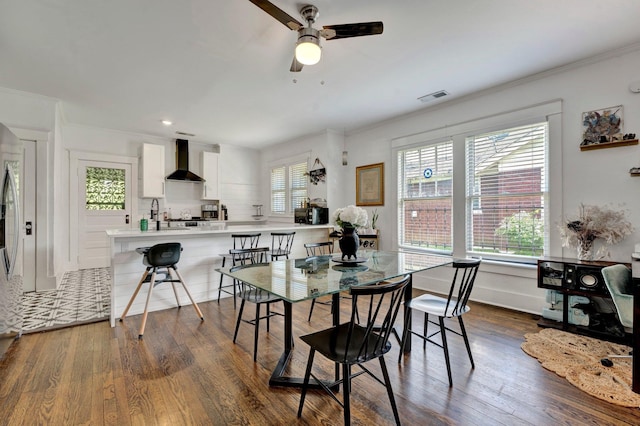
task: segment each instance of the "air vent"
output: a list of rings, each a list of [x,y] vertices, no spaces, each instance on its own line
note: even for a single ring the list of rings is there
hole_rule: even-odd
[[[440,98],[444,97],[448,95],[448,92],[444,91],[445,90],[442,90],[428,94],[418,98],[418,100],[422,102],[423,103],[427,103]]]
[[[184,136],[195,137],[195,134],[188,133],[179,131],[174,132],[179,135]]]

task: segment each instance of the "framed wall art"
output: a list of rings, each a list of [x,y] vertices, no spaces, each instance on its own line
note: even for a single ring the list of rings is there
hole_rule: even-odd
[[[356,206],[380,206],[384,205],[384,163],[377,163],[369,165],[356,167]]]
[[[585,146],[610,142],[619,141],[623,139],[623,109],[622,105],[586,112],[582,113],[583,139],[580,146]]]

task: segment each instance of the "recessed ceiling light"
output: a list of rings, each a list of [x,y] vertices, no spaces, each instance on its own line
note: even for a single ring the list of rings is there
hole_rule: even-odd
[[[174,123],[172,121],[168,120],[161,120],[161,123],[166,126],[170,126]]]

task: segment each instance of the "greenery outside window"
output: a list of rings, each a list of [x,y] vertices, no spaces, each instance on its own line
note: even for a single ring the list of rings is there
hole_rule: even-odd
[[[506,129],[472,136],[466,138],[466,235],[467,253],[476,253],[488,258],[538,257],[544,254],[545,232],[545,209],[547,194],[547,166],[548,124],[543,122],[534,124]]]

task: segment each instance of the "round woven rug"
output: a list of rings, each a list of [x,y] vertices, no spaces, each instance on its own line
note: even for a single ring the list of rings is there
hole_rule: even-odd
[[[583,391],[593,396],[614,404],[629,407],[640,407],[640,394],[636,394],[631,389],[632,375],[632,366],[631,359],[612,358],[614,364],[611,368],[601,365],[600,360],[610,355],[626,355],[631,351],[630,347],[570,333],[550,328],[546,328],[537,333],[524,334],[526,341],[522,343],[521,347],[525,353],[537,359],[543,367],[565,378],[572,384]]]

